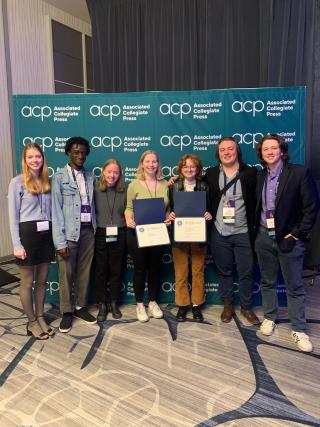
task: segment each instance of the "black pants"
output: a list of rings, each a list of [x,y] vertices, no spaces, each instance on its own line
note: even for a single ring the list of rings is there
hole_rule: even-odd
[[[122,283],[121,282],[126,250],[126,228],[118,228],[118,237],[116,242],[106,242],[106,235],[105,228],[98,228],[95,235],[94,268],[94,281],[95,297],[97,302],[104,302],[117,301],[120,296]]]
[[[155,301],[157,296],[160,280],[162,261],[162,257],[164,250],[164,246],[157,246],[145,248],[139,248],[137,242],[135,230],[128,229],[127,236],[127,243],[129,252],[132,257],[134,266],[133,286],[136,299],[137,302],[143,302],[145,283],[147,279],[148,284],[149,300],[151,301]]]

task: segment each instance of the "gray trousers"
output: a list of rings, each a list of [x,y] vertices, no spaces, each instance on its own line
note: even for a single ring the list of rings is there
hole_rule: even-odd
[[[211,237],[211,252],[218,271],[219,291],[219,295],[222,300],[228,300],[233,301],[234,292],[235,288],[234,283],[234,262],[235,262],[238,275],[239,287],[239,294],[241,307],[249,310],[252,306],[252,295],[253,277],[254,259],[249,237],[248,233],[244,233],[227,236],[222,236],[213,226]]]
[[[87,304],[87,299],[91,266],[94,250],[94,233],[92,227],[81,227],[80,236],[78,242],[67,241],[70,253],[69,257],[65,258],[61,257],[58,253],[57,260],[59,273],[60,291],[60,313],[72,312],[75,306],[85,307]]]
[[[305,291],[302,278],[303,270],[303,262],[305,250],[305,244],[301,241],[296,241],[294,247],[291,252],[285,253],[281,251],[275,239],[269,237],[266,229],[260,228],[256,239],[255,246],[261,274],[261,289],[264,317],[269,320],[275,321],[277,317],[278,306],[277,291],[277,285],[278,271],[280,266],[287,290],[287,297],[288,313],[293,331],[302,332],[306,330],[305,306]]]

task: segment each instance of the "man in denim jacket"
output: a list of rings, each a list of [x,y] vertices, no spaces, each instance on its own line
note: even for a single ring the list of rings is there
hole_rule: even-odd
[[[62,318],[59,328],[60,332],[70,332],[72,325],[72,316],[78,318],[87,323],[96,323],[96,319],[87,311],[87,300],[90,270],[93,256],[94,246],[95,212],[93,198],[93,189],[94,177],[92,173],[85,170],[83,166],[90,151],[89,142],[81,137],[71,137],[66,141],[65,152],[69,157],[69,163],[63,168],[56,172],[52,179],[52,219],[53,239],[57,252],[57,260],[59,272],[60,292],[60,310],[62,314]],[[71,300],[74,294],[74,301]]]

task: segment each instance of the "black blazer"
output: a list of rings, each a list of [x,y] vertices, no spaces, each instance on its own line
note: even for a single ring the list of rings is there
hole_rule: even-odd
[[[249,166],[244,163],[240,163],[239,172],[241,175],[240,179],[242,192],[245,205],[247,222],[248,231],[252,248],[254,247],[254,239],[255,235],[254,230],[255,221],[256,193],[256,184],[257,168]],[[213,222],[215,221],[218,208],[222,194],[221,193],[219,185],[219,181],[220,167],[218,166],[207,168],[204,179],[209,186],[210,203]]]
[[[279,180],[275,203],[275,225],[276,239],[279,243],[286,235],[290,233],[301,240],[306,240],[314,224],[319,207],[319,200],[316,186],[309,169],[301,165],[285,163],[282,171]],[[257,198],[256,221],[256,229],[260,224],[260,220],[262,205],[262,195],[264,183],[267,175],[267,168],[258,172],[257,183]]]

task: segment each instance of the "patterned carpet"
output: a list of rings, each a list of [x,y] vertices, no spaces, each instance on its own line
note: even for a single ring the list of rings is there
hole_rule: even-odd
[[[123,318],[117,321],[109,317],[103,325],[85,325],[75,318],[73,330],[68,334],[59,333],[43,343],[25,335],[26,319],[20,306],[17,282],[6,285],[0,289],[0,427],[42,426],[54,427],[107,426],[116,427],[129,426],[156,427],[226,426],[249,427],[320,426],[320,359],[320,328],[319,324],[320,282],[318,277],[314,286],[307,286],[308,330],[314,344],[314,353],[308,354],[299,353],[291,339],[286,310],[280,309],[280,322],[271,338],[261,336],[257,327],[249,326],[237,310],[232,323],[226,324],[220,323],[221,306],[207,306],[204,311],[205,323],[197,324],[190,320],[182,324],[175,321],[176,306],[163,306],[165,317],[161,320],[152,319],[144,325],[136,321],[134,305],[122,306]],[[46,318],[56,327],[60,324],[57,307],[47,305]],[[14,264],[0,266],[16,275]],[[96,306],[89,309],[96,314]],[[261,318],[261,308],[256,312]]]

